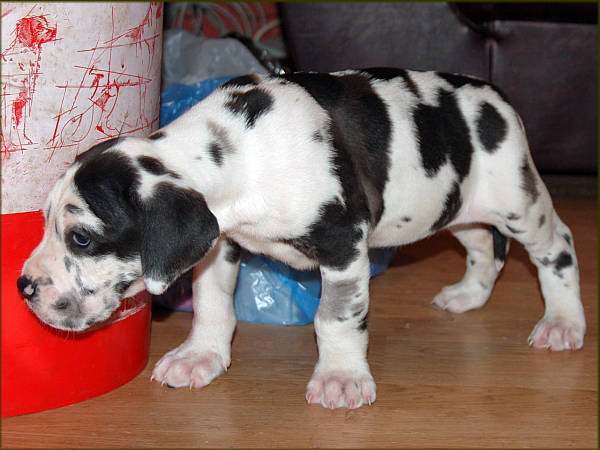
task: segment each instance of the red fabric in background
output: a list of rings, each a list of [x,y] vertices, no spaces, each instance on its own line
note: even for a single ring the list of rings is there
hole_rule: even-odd
[[[264,13],[266,24],[279,19],[278,9],[276,3],[266,2],[260,2],[260,6],[256,3],[252,2],[245,2],[251,10],[259,29],[260,25],[261,16],[258,8],[261,7]],[[225,13],[216,12],[227,29],[227,32],[234,32],[239,31],[227,13],[229,13],[240,25],[244,23],[237,9],[230,4],[218,2],[216,5],[228,11]],[[217,26],[204,14],[200,30],[202,35],[211,38],[217,38],[221,37],[221,32]],[[260,40],[282,39],[281,27],[277,25],[267,31],[262,36]],[[192,9],[188,7],[186,10],[182,28],[190,32],[194,33],[194,27],[192,14]],[[173,24],[164,24],[169,28]],[[256,28],[253,32],[257,31]]]

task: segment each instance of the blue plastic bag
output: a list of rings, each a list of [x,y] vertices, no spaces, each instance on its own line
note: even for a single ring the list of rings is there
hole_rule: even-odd
[[[261,255],[252,255],[241,262],[234,298],[235,313],[238,320],[267,324],[290,325],[306,325],[313,321],[320,300],[321,282],[319,270],[300,271]],[[233,77],[224,77],[208,80],[191,85],[172,84],[161,93],[160,126],[164,126],[182,114],[208,95],[215,89]],[[184,275],[169,288],[165,294],[153,297],[154,302],[162,306],[185,311],[192,311],[192,291],[191,287],[192,275],[191,271]],[[371,249],[369,252],[371,277],[385,271],[396,251],[396,246],[391,248]]]

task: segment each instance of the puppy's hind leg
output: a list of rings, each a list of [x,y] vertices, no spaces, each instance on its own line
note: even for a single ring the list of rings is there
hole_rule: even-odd
[[[236,323],[233,301],[233,297],[240,261],[238,245],[222,238],[206,257],[194,267],[193,296],[193,305],[194,313],[192,329],[186,340],[178,347],[165,354],[158,362],[153,370],[152,379],[172,387],[201,387],[207,385],[214,379],[226,371],[231,361],[231,342]]]
[[[504,212],[505,219],[494,224],[502,233],[521,242],[528,252],[531,260],[536,266],[543,296],[545,301],[545,313],[529,337],[529,344],[538,348],[547,348],[555,351],[581,348],[586,328],[584,312],[580,296],[578,264],[575,253],[573,237],[570,230],[560,219],[554,209],[547,190],[534,167],[530,157],[526,156],[520,168],[521,182],[509,183],[508,186],[513,186],[508,194],[515,207],[508,215]]]
[[[466,265],[466,272],[462,280],[456,284],[444,287],[440,293],[433,299],[433,303],[443,309],[456,313],[460,313],[482,307],[488,300],[493,288],[494,284],[503,265],[508,246],[508,240],[495,229],[478,225],[468,225],[454,228],[450,230],[467,250]]]

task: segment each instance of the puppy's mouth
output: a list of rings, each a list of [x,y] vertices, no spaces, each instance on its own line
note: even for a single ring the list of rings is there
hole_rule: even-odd
[[[112,314],[118,308],[120,301],[113,301],[103,300],[104,305],[101,309],[92,313],[86,313],[83,309],[82,303],[90,303],[91,299],[76,299],[70,295],[66,295],[53,302],[46,303],[37,296],[26,300],[29,307],[42,322],[50,326],[59,330],[80,332],[93,330],[107,325]]]

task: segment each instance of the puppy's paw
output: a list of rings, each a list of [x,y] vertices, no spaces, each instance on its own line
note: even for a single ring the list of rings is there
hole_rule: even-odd
[[[462,313],[474,309],[481,308],[489,298],[491,291],[490,287],[484,287],[478,284],[467,284],[460,283],[450,286],[444,287],[441,292],[434,297],[432,303],[436,305],[442,309],[447,310],[453,313]]]
[[[307,386],[306,398],[309,404],[319,404],[328,409],[343,408],[355,409],[365,404],[371,405],[376,400],[376,386],[372,377],[368,372],[359,374],[348,371],[335,371],[333,372],[316,372],[311,379]]]
[[[158,362],[155,366],[152,374],[151,379],[175,388],[189,386],[190,388],[199,388],[207,385],[217,377],[225,372],[230,364],[230,359],[211,351],[196,351],[180,347],[165,354]]]
[[[546,348],[553,351],[572,350],[582,349],[585,331],[585,324],[569,321],[563,318],[543,318],[536,326],[528,339],[529,345],[538,348]]]

